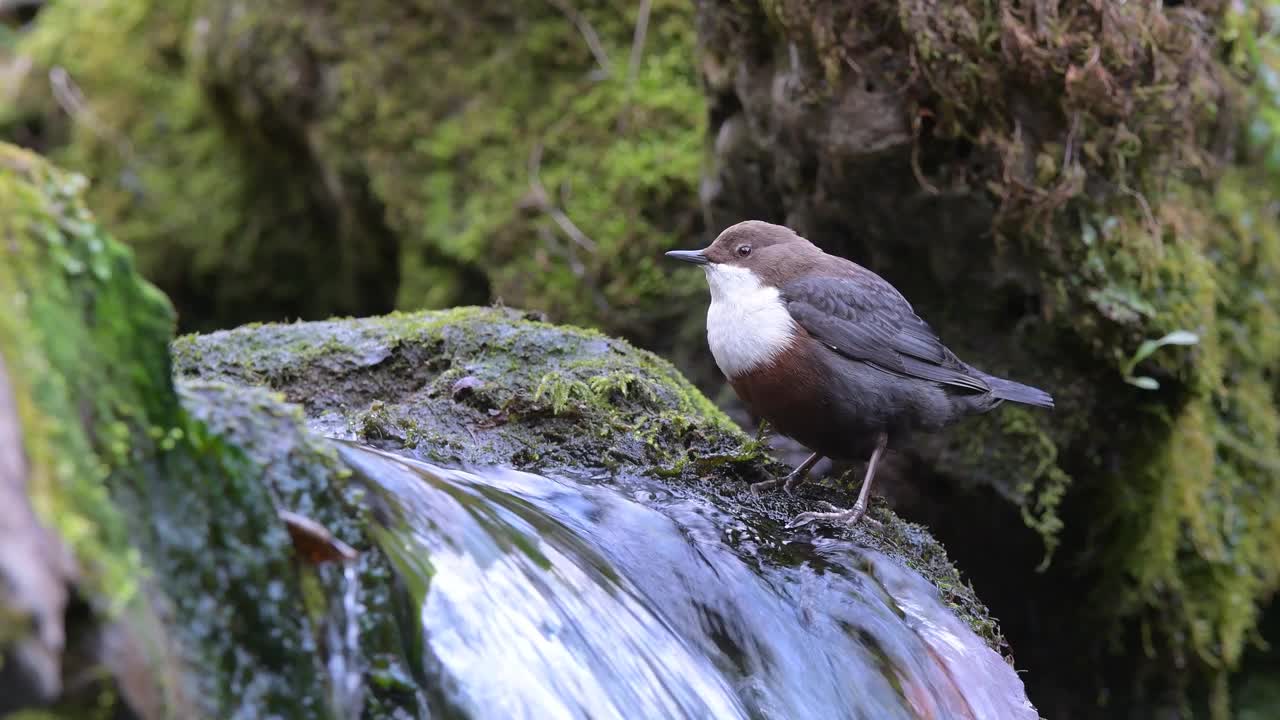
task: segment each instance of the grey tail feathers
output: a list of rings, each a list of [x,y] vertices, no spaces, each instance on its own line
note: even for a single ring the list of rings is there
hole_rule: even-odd
[[[991,387],[991,393],[995,398],[1041,407],[1054,408],[1054,401],[1051,395],[1040,389],[977,371],[983,380]]]

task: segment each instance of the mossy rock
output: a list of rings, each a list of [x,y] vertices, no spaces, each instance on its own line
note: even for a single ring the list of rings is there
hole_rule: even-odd
[[[751,216],[786,222],[827,249],[868,264],[896,284],[961,356],[981,368],[1047,388],[1059,401],[1053,414],[1003,409],[917,447],[916,508],[972,573],[1017,638],[1031,644],[1029,685],[1042,708],[1108,693],[1117,711],[1181,697],[1186,687],[1215,687],[1215,716],[1225,716],[1227,674],[1239,667],[1259,614],[1280,587],[1280,503],[1279,319],[1280,231],[1271,195],[1277,180],[1277,46],[1265,3],[938,3],[925,0],[764,1],[699,4],[701,67],[709,89],[716,142],[706,197],[716,227]],[[991,547],[1019,548],[1037,540],[1009,525],[1010,514],[992,495],[1011,501],[1056,556],[1046,576],[1027,582],[1040,557],[1022,552],[1016,564],[988,561]],[[1197,341],[1145,351],[1168,334]],[[1075,677],[1095,676],[1102,690],[1073,685]],[[1087,699],[1075,713],[1097,711]]]
[[[116,621],[146,617],[140,590],[142,564],[130,542],[128,521],[114,506],[107,486],[114,480],[140,474],[139,467],[156,456],[166,431],[177,424],[182,413],[171,389],[166,348],[172,329],[172,310],[161,294],[134,274],[129,254],[101,231],[81,202],[86,183],[82,177],[54,170],[35,154],[0,145],[0,342],[10,412],[5,442],[19,443],[5,454],[22,458],[16,467],[6,467],[5,484],[17,482],[18,500],[29,502],[36,520],[68,554],[71,562],[48,564],[39,571],[61,570],[51,581],[63,585],[64,602],[49,606],[9,605],[0,612],[10,629],[22,627],[45,639],[42,689],[30,694],[11,686],[9,692],[32,703],[59,700],[82,708],[99,689],[96,682],[86,695],[63,699],[64,676],[93,668],[62,656],[77,637],[100,635],[98,617]],[[25,581],[6,567],[6,584],[21,601]],[[6,665],[15,660],[11,652],[25,640],[5,632]],[[148,682],[150,692],[163,692],[159,682]]]
[[[589,330],[549,324],[522,311],[500,308],[460,308],[452,310],[290,324],[267,324],[180,338],[174,344],[175,372],[181,377],[267,387],[302,406],[313,430],[331,437],[358,441],[446,465],[499,465],[534,471],[598,469],[660,477],[678,489],[711,495],[756,522],[780,526],[814,502],[780,495],[755,496],[748,483],[786,470],[763,455],[764,445],[744,434],[667,362],[624,341]],[[926,529],[902,521],[880,502],[870,513],[876,520],[848,531],[858,542],[884,552],[921,573],[939,588],[945,601],[996,650],[1004,645],[997,626]],[[815,492],[834,501],[832,493]]]
[[[0,603],[7,631],[0,638],[5,654],[25,641],[23,626],[47,638],[44,684],[33,693],[6,674],[5,707],[43,705],[60,717],[114,717],[123,704],[140,717],[228,717],[269,711],[280,717],[319,717],[333,709],[317,635],[340,575],[298,563],[278,510],[291,509],[324,523],[356,548],[370,547],[360,534],[359,514],[334,453],[306,432],[297,413],[263,391],[193,382],[177,393],[171,378],[168,348],[174,324],[173,310],[162,294],[136,274],[130,253],[104,232],[84,205],[85,178],[55,169],[31,153],[0,144],[0,358],[15,417],[5,417],[4,457],[13,457],[7,442],[17,436],[25,472],[4,482],[18,482],[38,521],[73,558],[55,579],[66,587],[61,607],[10,606],[7,594]],[[360,562],[371,611],[364,629],[365,651],[385,668],[395,662],[398,640],[384,624],[391,621],[389,573],[372,554]],[[370,707],[416,709],[414,694],[390,688],[370,698]]]
[[[413,675],[404,655],[402,636],[418,633],[417,622],[403,612],[404,591],[368,532],[371,511],[363,489],[346,481],[350,474],[330,446],[307,429],[300,410],[268,390],[206,381],[180,382],[178,392],[194,426],[205,433],[192,443],[210,457],[219,458],[212,480],[168,491],[152,485],[133,499],[153,517],[161,518],[148,541],[153,572],[176,589],[192,587],[202,591],[174,599],[179,616],[195,618],[182,629],[181,638],[217,662],[208,669],[200,692],[221,706],[258,714],[268,711],[283,717],[347,716],[362,701],[364,717],[424,717],[426,701],[406,679]],[[360,554],[355,567],[359,618],[347,618],[338,601],[345,589],[342,570],[329,565],[314,567],[295,549],[278,514],[283,509],[316,522]],[[360,656],[345,660],[361,666],[364,697],[344,697],[327,670],[326,660],[342,649],[326,646],[331,623],[340,629],[346,622],[358,622]]]
[[[287,3],[250,10],[223,0],[113,0],[92,5],[50,4],[15,50],[35,62],[0,121],[0,133],[47,126],[45,150],[59,162],[94,177],[89,203],[137,253],[143,272],[174,298],[184,328],[205,330],[257,320],[359,315],[490,301],[540,308],[559,321],[604,323],[606,330],[653,342],[671,340],[663,326],[684,317],[682,304],[701,289],[688,274],[669,279],[659,251],[694,244],[702,228],[696,200],[706,115],[694,65],[693,9],[679,0],[651,2],[638,43],[636,9],[614,3],[394,2]],[[85,99],[68,122],[47,77],[51,69]]]

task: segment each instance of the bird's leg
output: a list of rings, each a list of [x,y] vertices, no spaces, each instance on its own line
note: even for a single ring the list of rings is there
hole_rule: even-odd
[[[782,478],[768,480],[755,483],[751,485],[751,490],[757,493],[771,489],[781,484],[785,492],[789,494],[793,492],[796,486],[803,482],[812,468],[823,457],[816,452],[811,455],[791,472]]]
[[[831,512],[805,512],[797,516],[786,526],[790,529],[800,527],[811,522],[828,520],[834,523],[843,523],[849,525],[853,525],[860,521],[865,514],[877,464],[887,446],[888,436],[882,432],[877,438],[876,446],[870,459],[858,497],[852,509],[844,510],[832,507]]]
[[[786,493],[790,494],[794,492],[795,488],[807,480],[808,475],[811,470],[823,457],[818,453],[814,452],[790,473],[784,479],[783,484],[783,488]]]

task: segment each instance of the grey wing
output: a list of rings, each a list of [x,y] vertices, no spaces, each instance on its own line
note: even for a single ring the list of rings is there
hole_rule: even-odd
[[[850,278],[817,277],[794,281],[781,288],[781,294],[793,319],[813,337],[843,356],[872,364],[890,372],[977,392],[987,392],[991,389],[983,380],[970,374],[967,367],[946,348],[929,325],[914,312],[910,305],[891,285],[873,274]]]

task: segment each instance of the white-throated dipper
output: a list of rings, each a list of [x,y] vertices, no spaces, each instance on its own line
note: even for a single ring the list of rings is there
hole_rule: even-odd
[[[806,446],[813,454],[785,478],[754,484],[756,490],[781,484],[789,493],[821,458],[853,459],[870,458],[858,498],[852,509],[802,513],[788,524],[792,528],[819,519],[854,524],[863,517],[878,462],[890,442],[901,443],[914,431],[937,431],[967,416],[989,412],[1005,400],[1053,408],[1053,398],[1042,390],[986,374],[961,361],[888,281],[851,261],[828,254],[787,227],[750,220],[728,228],[704,251],[668,251],[668,257],[702,266],[710,285],[711,302],[707,317],[708,343],[718,366],[747,407],[781,433]]]

